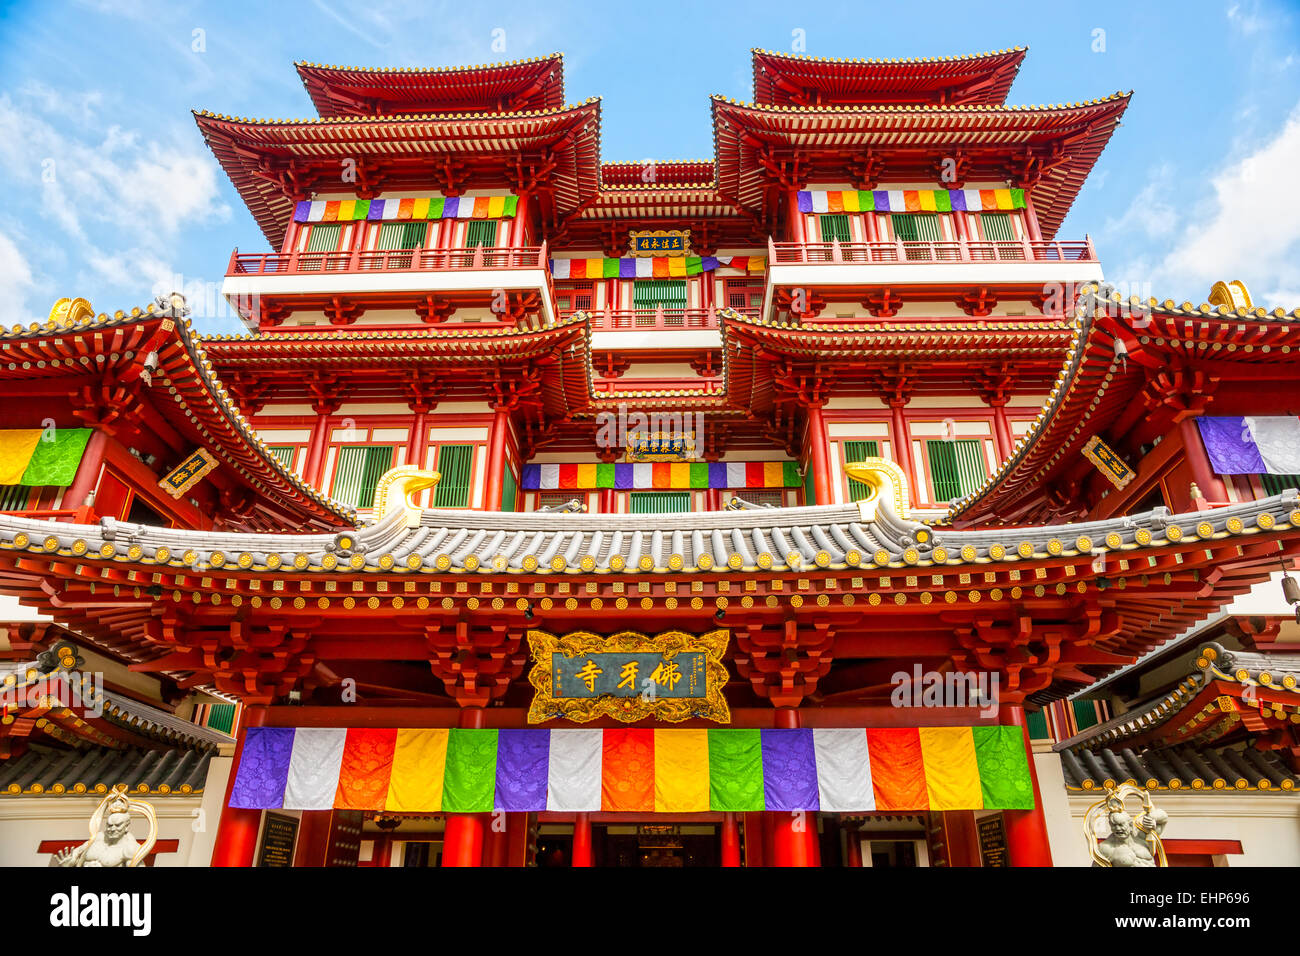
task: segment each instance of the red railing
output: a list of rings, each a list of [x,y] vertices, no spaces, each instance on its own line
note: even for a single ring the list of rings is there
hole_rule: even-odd
[[[1090,238],[1080,241],[921,241],[827,242],[805,243],[769,241],[769,265],[958,263],[1015,262],[1096,262],[1097,258]]]
[[[677,330],[718,329],[716,308],[673,308],[661,307],[654,309],[618,309],[590,310],[592,331]],[[561,312],[562,317],[566,318],[581,310],[568,309]],[[757,315],[758,309],[740,309],[743,314]]]
[[[323,253],[302,252],[257,254],[240,254],[236,248],[231,257],[226,276],[264,275],[302,275],[324,273],[350,273],[429,271],[465,271],[515,269],[547,269],[547,249],[544,245],[527,247],[483,247],[443,249],[346,251]]]
[[[12,516],[36,519],[70,519],[75,523],[84,524],[93,523],[95,516],[92,508],[84,506],[80,508],[1,510],[0,515]]]

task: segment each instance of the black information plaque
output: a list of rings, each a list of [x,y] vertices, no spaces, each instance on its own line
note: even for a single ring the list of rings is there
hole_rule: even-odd
[[[299,822],[297,818],[268,813],[265,822],[257,865],[259,867],[287,868],[292,866],[294,849]]]
[[[1001,813],[978,820],[977,826],[983,867],[1005,867],[1009,865],[1008,860],[1006,834]]]

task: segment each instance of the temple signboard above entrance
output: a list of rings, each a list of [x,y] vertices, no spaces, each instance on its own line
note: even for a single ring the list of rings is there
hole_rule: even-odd
[[[541,630],[529,630],[528,637],[534,666],[529,678],[536,691],[528,717],[530,724],[560,717],[583,723],[604,715],[626,722],[650,717],[675,722],[699,717],[725,723],[731,720],[723,692],[728,676],[723,660],[730,633],[723,629],[696,636],[675,630],[652,637],[629,631],[605,637],[581,630],[561,637]]]

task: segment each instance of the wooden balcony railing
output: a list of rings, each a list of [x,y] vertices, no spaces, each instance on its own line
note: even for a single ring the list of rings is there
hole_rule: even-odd
[[[715,307],[699,308],[675,308],[661,307],[654,309],[620,309],[590,310],[592,331],[677,330],[718,329],[717,313]],[[757,315],[759,309],[740,309],[743,314]],[[580,310],[568,309],[561,312],[562,317],[567,317]]]
[[[1097,262],[1097,257],[1090,238],[1080,241],[924,241],[824,242],[806,243],[769,241],[769,265],[874,264],[1028,262]]]
[[[379,272],[504,270],[511,269],[547,269],[547,246],[527,247],[476,247],[444,249],[346,251],[322,253],[303,252],[256,254],[239,254],[237,248],[232,254],[227,273],[228,277],[258,275],[305,275],[323,273],[361,274]]]
[[[79,508],[1,510],[0,515],[13,516],[36,519],[67,520],[80,524],[92,523],[96,520],[93,508],[86,506]]]

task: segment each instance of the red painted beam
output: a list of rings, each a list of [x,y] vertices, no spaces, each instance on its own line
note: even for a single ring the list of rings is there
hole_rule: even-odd
[[[1239,855],[1245,853],[1240,840],[1186,839],[1166,839],[1162,838],[1161,842],[1168,855],[1226,855],[1230,854]]]

